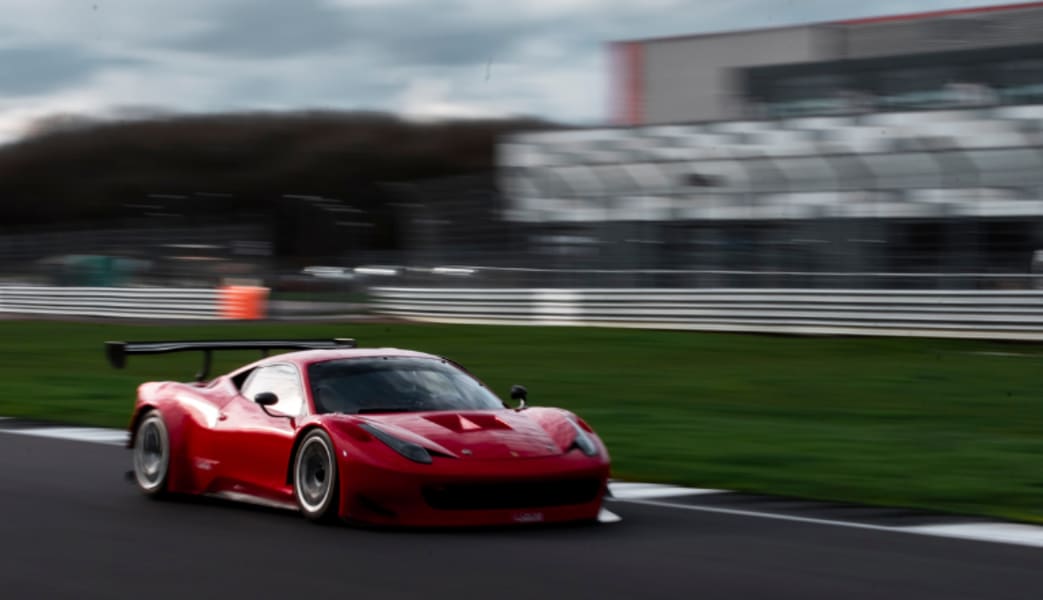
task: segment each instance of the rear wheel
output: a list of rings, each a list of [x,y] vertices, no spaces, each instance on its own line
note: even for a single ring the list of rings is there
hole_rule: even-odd
[[[295,457],[293,473],[293,484],[296,501],[303,515],[312,521],[329,521],[334,519],[337,513],[338,475],[336,460],[332,442],[324,431],[316,429],[308,433],[300,445]]]
[[[170,447],[168,431],[160,414],[152,410],[140,422],[135,432],[135,440],[133,448],[133,470],[136,482],[140,490],[147,495],[157,497],[166,493],[170,461]]]

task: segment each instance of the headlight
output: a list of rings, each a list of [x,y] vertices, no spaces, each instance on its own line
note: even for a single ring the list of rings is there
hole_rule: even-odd
[[[366,423],[360,423],[359,426],[364,430],[404,457],[411,460],[419,463],[428,464],[432,464],[432,458],[430,454],[426,449],[419,445],[399,439],[373,425]]]
[[[576,436],[571,447],[576,447],[584,454],[592,457],[598,454],[597,446],[587,433],[572,419],[568,419],[569,423],[572,425],[576,432]]]

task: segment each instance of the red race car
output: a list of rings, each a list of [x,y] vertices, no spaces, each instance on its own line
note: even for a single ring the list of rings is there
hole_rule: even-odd
[[[406,350],[356,348],[353,339],[326,340],[106,342],[106,353],[112,365],[122,369],[128,355],[201,350],[204,364],[194,383],[152,382],[141,384],[130,426],[134,478],[142,492],[153,497],[171,493],[208,495],[297,509],[306,517],[316,521],[339,519],[380,525],[452,526],[596,520],[606,491],[610,460],[602,442],[586,423],[565,409],[525,407],[526,389],[515,385],[510,394],[520,405],[513,410],[465,370],[446,358]],[[212,351],[260,349],[266,358],[208,381]],[[298,350],[267,357],[268,351]]]

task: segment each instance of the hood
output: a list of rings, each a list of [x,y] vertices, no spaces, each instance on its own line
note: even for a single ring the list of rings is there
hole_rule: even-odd
[[[564,419],[562,415],[548,423],[548,416],[531,409],[519,412],[511,410],[481,411],[448,411],[413,413],[370,414],[356,419],[368,422],[401,439],[415,442],[437,452],[445,452],[460,459],[481,460],[501,460],[515,458],[536,458],[561,455],[573,440],[562,438],[561,433],[575,432],[565,421],[560,422],[566,430],[552,422]]]

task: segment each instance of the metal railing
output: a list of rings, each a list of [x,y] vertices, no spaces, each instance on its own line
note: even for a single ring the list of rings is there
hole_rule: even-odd
[[[209,320],[224,318],[222,313],[221,290],[192,288],[121,288],[97,287],[6,286],[0,286],[0,313],[62,317],[78,317]]]
[[[667,268],[629,269],[511,267],[468,265],[445,265],[433,267],[413,267],[386,265],[378,269],[383,274],[366,276],[365,283],[375,287],[462,288],[647,288],[670,289],[726,288],[772,289],[776,288],[829,290],[836,289],[888,290],[1022,290],[1043,289],[1043,272],[883,272]]]
[[[883,335],[1043,340],[1043,290],[1021,291],[975,291],[816,289],[614,289],[534,288],[520,289],[383,287],[371,289],[372,311],[385,316],[415,320],[456,323],[569,325],[804,334]]]

